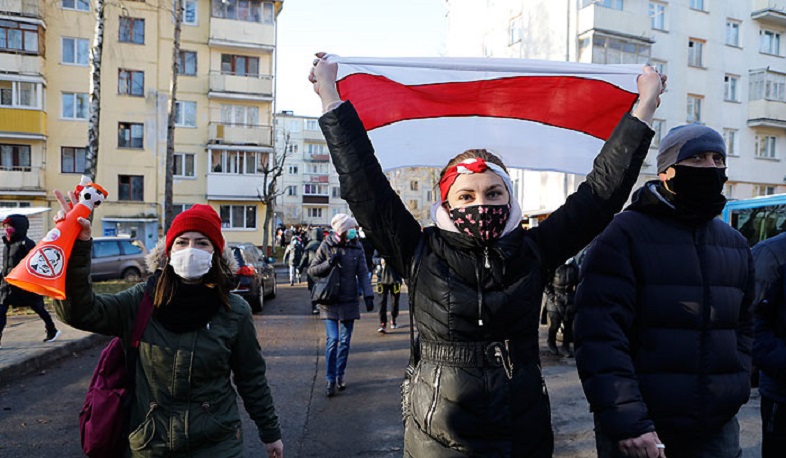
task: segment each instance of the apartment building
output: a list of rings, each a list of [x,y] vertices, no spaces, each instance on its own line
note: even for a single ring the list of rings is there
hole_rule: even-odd
[[[277,157],[284,157],[284,169],[279,181],[278,187],[281,194],[277,199],[276,212],[278,222],[288,227],[305,225],[328,226],[332,217],[339,213],[351,214],[348,205],[340,196],[338,176],[331,162],[325,139],[318,124],[318,117],[299,116],[290,111],[278,112],[275,120],[276,152]]]
[[[729,181],[724,192],[731,199],[786,192],[786,62],[786,46],[780,42],[786,31],[786,0],[575,0],[564,2],[544,0],[446,0],[448,23],[448,55],[528,58],[608,64],[641,64],[649,62],[668,75],[668,92],[664,94],[653,127],[657,131],[639,181],[654,178],[658,142],[671,128],[691,122],[701,122],[722,133],[727,143]]]
[[[261,244],[264,207],[257,190],[262,184],[261,169],[273,152],[272,124],[277,16],[284,2],[260,0],[185,0],[179,63],[175,140],[174,195],[176,213],[195,203],[208,203],[220,213],[227,240]],[[93,1],[85,0],[56,0],[0,0],[0,53],[2,101],[0,108],[0,202],[7,206],[56,205],[50,191],[73,189],[84,170],[87,139],[90,81],[89,60],[95,25]],[[98,163],[95,181],[107,188],[110,197],[94,214],[94,232],[105,235],[125,234],[141,238],[150,248],[162,234],[167,120],[173,58],[174,26],[172,0],[137,0],[119,3],[105,2],[104,44],[101,71],[101,110]]]

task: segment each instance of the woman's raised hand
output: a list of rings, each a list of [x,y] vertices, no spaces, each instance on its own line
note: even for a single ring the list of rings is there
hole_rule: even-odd
[[[72,209],[74,204],[77,200],[76,196],[72,190],[68,192],[69,201],[66,200],[63,194],[59,190],[55,190],[54,194],[57,200],[60,204],[61,209],[57,211],[54,218],[54,222],[57,223],[65,219],[68,212]],[[81,230],[77,237],[79,240],[88,241],[91,239],[92,234],[92,230],[90,221],[80,216],[77,221],[81,225]]]
[[[320,97],[323,107],[323,112],[329,111],[329,106],[334,103],[341,101],[336,86],[336,82],[338,65],[327,61],[328,54],[324,52],[317,52],[312,63],[313,64],[308,77],[313,86],[314,90]]]
[[[652,65],[644,65],[642,73],[637,78],[637,86],[639,94],[639,99],[637,104],[632,113],[637,118],[650,124],[652,123],[654,112],[660,104],[660,95],[665,91],[666,87],[667,76],[658,73]]]

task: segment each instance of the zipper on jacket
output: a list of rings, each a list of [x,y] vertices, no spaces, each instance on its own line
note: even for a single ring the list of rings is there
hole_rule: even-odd
[[[485,262],[484,266],[486,269],[490,269],[491,267],[489,259],[489,251],[488,247],[485,247],[484,250],[484,256]]]
[[[435,373],[435,379],[433,385],[433,390],[434,388],[431,404],[424,420],[425,431],[429,434],[431,433],[431,422],[436,409],[438,397],[439,389],[442,367],[438,366]]]
[[[477,288],[478,310],[478,326],[482,326],[484,325],[482,317],[482,306],[483,300],[480,273],[477,266],[477,263],[475,263],[475,269]]]

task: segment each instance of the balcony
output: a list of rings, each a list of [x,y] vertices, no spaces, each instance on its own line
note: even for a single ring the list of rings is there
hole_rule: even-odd
[[[208,97],[213,98],[225,98],[246,100],[269,101],[273,101],[273,77],[270,75],[248,76],[242,76],[217,72],[211,72],[209,79],[209,92]]]
[[[650,19],[648,15],[619,10],[593,5],[579,10],[578,13],[577,25],[578,35],[594,30],[608,32],[614,35],[623,36],[640,39],[648,43],[653,42],[652,37],[652,32]]]
[[[327,175],[312,175],[308,178],[307,182],[312,183],[328,183],[329,181],[329,176]]]
[[[302,201],[303,204],[329,204],[329,196],[313,195],[304,195]]]
[[[250,200],[259,201],[258,189],[263,185],[263,175],[230,174],[212,173],[208,173],[207,178],[207,199],[212,200]]]
[[[761,99],[748,102],[748,119],[747,123],[748,127],[773,127],[782,129],[786,129],[786,103],[784,102]]]
[[[0,54],[0,68],[10,72],[17,73],[21,75],[43,75],[45,72],[45,61],[43,56],[18,53],[4,52]]]
[[[304,160],[310,162],[329,162],[330,157],[329,154],[310,154],[306,153],[304,156]]]
[[[0,0],[0,11],[26,17],[43,18],[42,0]]]
[[[209,125],[209,137],[211,143],[239,145],[249,145],[272,146],[272,126],[260,125],[235,125],[226,123],[212,122]]]
[[[767,25],[779,27],[786,27],[786,0],[754,0],[752,9],[751,18]]]
[[[325,137],[320,129],[314,130],[309,129],[305,129],[303,132],[303,137],[304,141],[326,143]]]
[[[46,113],[40,110],[36,110],[13,108],[0,108],[0,137],[25,138],[45,139],[46,131]]]
[[[265,24],[240,20],[234,20],[215,17],[210,17],[210,25],[209,46],[215,46],[262,50],[272,52],[275,48],[275,26],[272,24]]]
[[[45,196],[47,192],[44,186],[45,176],[43,167],[32,166],[17,170],[13,170],[8,168],[0,168],[0,194],[33,194]]]

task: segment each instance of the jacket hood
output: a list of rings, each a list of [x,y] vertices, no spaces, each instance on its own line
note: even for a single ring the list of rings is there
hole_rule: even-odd
[[[29,227],[29,222],[28,218],[22,215],[14,214],[15,215],[10,215],[3,219],[2,223],[7,224],[11,226],[15,229],[14,239],[21,239],[26,238]]]
[[[723,208],[714,208],[708,203],[706,207],[707,211],[703,208],[700,210],[677,206],[671,198],[663,186],[661,180],[653,180],[646,183],[640,188],[633,193],[632,202],[625,210],[631,210],[640,212],[663,218],[668,218],[689,226],[700,226],[715,218]],[[723,202],[725,205],[725,198]]]
[[[161,238],[153,249],[150,250],[145,259],[148,270],[148,272],[154,273],[158,270],[162,270],[167,263],[166,248],[166,239]],[[238,263],[234,256],[232,251],[226,243],[221,255],[227,263],[234,274],[239,268]]]

